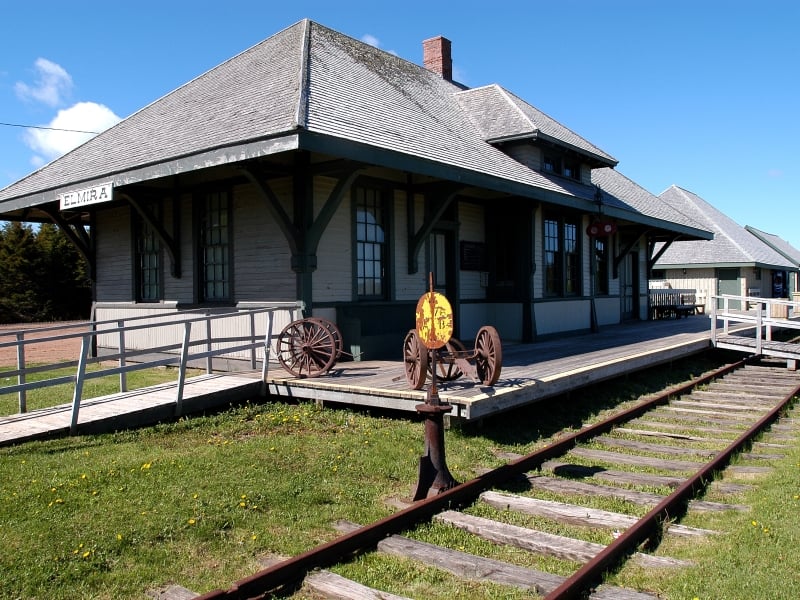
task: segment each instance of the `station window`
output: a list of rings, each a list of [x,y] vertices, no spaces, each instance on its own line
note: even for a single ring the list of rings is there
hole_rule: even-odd
[[[160,243],[154,229],[137,213],[134,217],[135,261],[135,273],[136,301],[141,302],[159,302],[162,298],[162,264]],[[150,210],[154,216],[158,218],[158,205],[153,205]]]
[[[230,200],[227,191],[206,194],[200,206],[198,243],[199,287],[200,302],[215,302],[231,300],[231,251]]]
[[[581,260],[577,220],[560,217],[546,217],[544,221],[544,280],[545,294],[552,297],[567,296],[574,296],[580,294]]]
[[[382,189],[366,187],[354,187],[355,250],[356,294],[359,299],[384,299],[388,297],[387,273],[388,247],[387,231],[388,213]]]
[[[550,151],[543,153],[542,164],[543,171],[576,180],[580,180],[580,164],[577,159],[561,155],[555,152]]]

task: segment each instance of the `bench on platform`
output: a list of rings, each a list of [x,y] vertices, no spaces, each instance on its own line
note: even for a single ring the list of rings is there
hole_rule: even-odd
[[[687,317],[693,314],[705,313],[705,303],[697,303],[697,294],[695,289],[677,289],[665,288],[663,289],[649,289],[649,307],[651,319],[679,318],[682,316]]]

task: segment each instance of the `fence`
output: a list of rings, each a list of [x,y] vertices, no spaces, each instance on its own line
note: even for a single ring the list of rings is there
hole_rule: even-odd
[[[712,298],[711,330],[711,340],[714,346],[718,346],[718,319],[722,321],[722,328],[725,335],[729,335],[732,324],[755,326],[755,354],[770,353],[765,350],[764,343],[773,341],[773,328],[800,329],[800,302],[777,298],[764,298],[752,296],[719,295]],[[740,307],[744,305],[744,310],[730,306]]]
[[[204,311],[184,311],[155,316],[151,315],[39,328],[35,330],[37,335],[52,331],[53,335],[26,339],[24,331],[1,333],[0,337],[14,337],[13,341],[0,342],[0,348],[14,348],[16,352],[16,370],[0,371],[0,379],[17,377],[17,384],[0,388],[0,394],[18,394],[19,413],[27,412],[26,394],[29,390],[74,383],[72,406],[71,431],[75,433],[84,384],[88,380],[118,374],[120,392],[128,391],[127,373],[160,366],[177,365],[176,414],[181,415],[187,365],[194,362],[205,363],[206,373],[213,371],[213,358],[223,356],[248,359],[254,371],[260,359],[262,380],[266,380],[270,355],[275,355],[275,343],[282,328],[275,326],[300,317],[304,307],[302,301],[259,308],[216,312]],[[77,338],[82,342],[78,360],[31,366],[26,365],[26,347]],[[29,375],[72,367],[76,368],[75,374],[51,377],[37,381],[27,381]],[[96,350],[100,338],[107,351],[99,356]],[[98,364],[101,369],[87,373],[87,365]],[[117,365],[110,368],[102,363]]]

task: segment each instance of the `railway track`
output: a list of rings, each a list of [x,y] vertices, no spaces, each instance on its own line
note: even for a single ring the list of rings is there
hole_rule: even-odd
[[[760,473],[767,467],[728,466],[735,456],[775,458],[781,445],[753,442],[763,431],[791,426],[778,423],[800,392],[800,373],[786,370],[785,363],[742,361],[651,397],[600,422],[585,427],[527,455],[506,455],[507,463],[437,495],[400,508],[395,514],[368,525],[338,522],[339,537],[295,557],[280,560],[222,590],[213,590],[201,596],[176,595],[172,598],[198,597],[202,600],[267,598],[289,594],[303,584],[314,597],[396,599],[402,597],[369,588],[324,570],[370,551],[411,558],[467,579],[477,579],[529,590],[550,600],[588,597],[602,599],[643,600],[657,597],[647,593],[603,584],[603,574],[629,560],[649,568],[677,568],[687,563],[651,552],[664,536],[706,536],[714,533],[678,524],[687,510],[744,510],[745,506],[697,500],[710,485],[726,493],[741,491],[742,485],[714,481],[726,469]],[[557,575],[422,542],[403,534],[434,519],[494,542],[583,564],[570,576]],[[472,514],[468,509],[477,503],[579,527],[614,530],[613,542],[604,545],[525,528]],[[583,498],[610,496],[648,511],[641,517],[537,498],[538,492]],[[653,488],[672,490],[667,495],[651,493]],[[526,494],[509,493],[509,489],[526,488]]]

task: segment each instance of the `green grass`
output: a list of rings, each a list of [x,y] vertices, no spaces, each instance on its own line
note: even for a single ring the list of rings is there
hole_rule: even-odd
[[[0,599],[142,598],[146,590],[173,582],[200,593],[228,585],[262,568],[258,560],[270,555],[294,555],[337,536],[332,525],[338,518],[366,524],[391,513],[388,498],[409,498],[416,483],[419,456],[423,449],[423,426],[420,420],[298,404],[259,402],[161,425],[99,436],[67,438],[0,449],[0,572]],[[779,470],[780,484],[753,491],[745,500],[755,506],[752,515],[735,514],[710,528],[725,529],[729,535],[680,550],[697,558],[698,568],[664,577],[625,568],[616,576],[619,582],[665,591],[666,598],[784,598],[752,594],[713,596],[707,577],[732,577],[750,551],[750,566],[770,572],[760,582],[799,572],[800,536],[797,527],[800,455],[792,455]],[[719,358],[697,357],[577,393],[506,414],[477,425],[454,428],[446,433],[447,464],[456,479],[463,481],[498,463],[498,451],[526,452],[545,444],[551,436],[598,418],[617,406],[713,367]],[[483,582],[465,582],[414,562],[369,554],[336,569],[374,587],[422,598],[521,598],[529,595]],[[493,547],[451,527],[435,523],[420,529],[414,536],[467,551],[486,552],[496,558],[564,573],[575,567],[508,548]],[[749,525],[752,519],[765,524],[769,531]],[[783,564],[771,549],[779,544]],[[477,506],[470,509],[478,514],[491,512]]]

